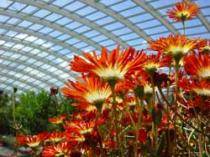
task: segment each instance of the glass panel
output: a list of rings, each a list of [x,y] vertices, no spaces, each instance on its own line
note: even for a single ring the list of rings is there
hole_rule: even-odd
[[[123,11],[120,12],[121,15],[125,17],[127,17],[142,13],[143,12],[145,11],[141,8],[136,6],[137,7],[134,7],[130,9]]]
[[[86,5],[78,1],[75,2],[70,4],[64,7],[66,9],[70,11],[74,11],[78,9],[83,7],[84,6]]]
[[[136,6],[136,4],[129,0],[126,0],[121,3],[111,6],[112,9],[118,12],[122,10],[123,10]]]
[[[35,10],[38,10],[38,8],[33,6],[28,6],[21,11],[22,12],[29,14],[33,13]]]
[[[63,1],[59,0],[55,0],[53,3],[53,4],[58,6],[61,7],[62,7],[68,4],[74,0],[61,0]]]
[[[51,13],[50,11],[43,9],[41,10],[40,10],[35,13],[34,12],[34,16],[40,17],[41,18],[45,17]]]
[[[23,10],[22,9],[27,5],[22,3],[16,2],[12,4],[9,8],[9,9],[17,11]]]
[[[92,13],[96,11],[97,10],[89,6],[87,6],[87,7],[80,9],[77,11],[75,12],[82,16],[84,16],[88,14]]]
[[[11,3],[12,5],[12,2],[7,0],[0,0],[0,8],[7,8]]]

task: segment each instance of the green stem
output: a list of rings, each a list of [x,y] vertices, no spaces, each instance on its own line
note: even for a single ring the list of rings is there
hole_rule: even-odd
[[[96,128],[100,138],[99,143],[101,155],[101,157],[104,157],[103,142],[103,135],[101,131],[99,126],[96,126]],[[96,115],[96,120],[100,117],[100,115],[98,111]],[[96,122],[97,121],[95,121],[95,122]]]
[[[13,122],[16,127],[16,118],[15,114],[16,110],[15,107],[16,109],[16,95],[14,91],[13,95],[12,108]]]
[[[117,124],[118,119],[117,106],[116,99],[116,95],[114,89],[114,85],[112,88],[113,102],[114,120],[115,125],[113,126],[115,126],[116,136],[116,141],[117,145],[119,148],[119,157],[123,156],[122,155],[122,149],[120,144],[119,129],[118,122]]]
[[[202,141],[203,141],[202,138],[202,134],[199,133],[198,137],[198,141],[199,153],[199,157],[202,157],[203,150]]]
[[[183,27],[183,34],[185,35],[186,30],[185,25],[185,20],[182,21]]]
[[[200,157],[204,156],[202,155],[203,151],[203,141],[204,143],[203,139],[203,135],[200,133],[198,133],[198,143],[199,153],[199,157]],[[203,132],[203,129],[201,119],[199,118],[201,118],[197,113],[197,121],[202,132]]]
[[[170,84],[168,83],[171,83],[167,81],[167,94],[166,94],[168,98],[169,94]],[[170,76],[171,72],[171,64],[169,68],[168,76]]]
[[[155,122],[155,118],[157,117],[153,117],[154,119],[152,123],[152,128],[153,142],[153,147],[155,153],[157,150],[157,126]],[[151,103],[152,110],[155,110],[155,86],[153,77],[151,77],[152,87],[152,105]]]
[[[177,61],[175,61],[175,104],[177,105],[177,99],[179,92],[179,88],[178,84],[179,78],[179,60]],[[175,106],[177,107],[179,106]]]
[[[136,130],[136,136],[134,148],[135,157],[138,157],[138,145],[139,139],[138,141],[139,134],[139,130],[141,126],[142,111],[142,106],[139,105],[142,105],[142,104],[143,103],[141,99],[141,104],[140,104],[139,99],[136,95],[136,107],[137,111],[139,114],[137,123],[135,128]]]
[[[54,95],[55,99],[55,113],[57,117],[58,114],[58,100],[56,95]]]

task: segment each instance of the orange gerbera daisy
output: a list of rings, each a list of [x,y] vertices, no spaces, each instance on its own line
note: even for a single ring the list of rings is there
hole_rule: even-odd
[[[37,135],[30,135],[26,136],[22,135],[17,136],[17,138],[16,138],[18,143],[21,145],[25,145],[25,144],[32,148],[37,147],[39,146],[41,142],[45,140],[46,135],[45,133],[41,133]]]
[[[39,146],[40,142],[41,144],[42,138],[41,140],[40,136],[34,135],[32,136],[27,136],[26,139],[26,144],[30,147],[35,147]]]
[[[203,39],[205,40],[202,40],[198,46],[200,51],[201,52],[206,53],[210,53],[210,40]]]
[[[89,76],[84,76],[80,82],[76,81],[76,82],[69,81],[63,89],[63,92],[65,96],[73,98],[81,102],[86,103],[93,104],[97,106],[102,105],[103,103],[112,93],[111,89],[108,83],[101,81],[100,78],[92,76],[88,77]]]
[[[80,121],[74,121],[76,122],[69,123],[66,130],[68,132],[72,132],[80,134],[84,135],[83,134],[91,133],[93,130],[95,126],[95,122],[93,121],[88,122]]]
[[[143,70],[150,74],[155,74],[153,73],[159,69],[159,68],[169,66],[171,62],[171,57],[165,56],[161,55],[161,53],[156,54],[158,55],[148,55],[146,60],[143,64]]]
[[[42,157],[62,157],[60,156],[64,157],[68,157],[70,156],[70,152],[72,151],[70,151],[72,146],[67,142],[62,142],[64,143],[60,143],[56,145],[54,145],[46,146],[44,149],[42,153]]]
[[[64,115],[60,115],[60,116],[49,118],[48,121],[53,124],[59,124],[63,123],[64,119],[65,121],[66,116]]]
[[[175,8],[172,8],[172,9],[168,11],[168,16],[172,19],[173,19],[178,22],[179,21],[185,21],[191,19],[198,14],[199,10],[199,8],[197,4],[195,3],[189,2],[183,1],[185,2],[180,2],[176,4]]]
[[[204,79],[209,79],[210,77],[210,55],[206,54],[201,54],[197,56],[193,55],[186,56],[184,59],[185,62],[184,67],[186,71],[188,74],[197,76]]]
[[[85,141],[85,136],[81,134],[77,133],[69,132],[67,132],[66,138],[67,136],[67,141],[74,143],[81,143]]]
[[[170,35],[167,37],[162,37],[159,39],[154,41],[150,41],[148,42],[151,49],[165,54],[168,55],[170,55],[175,58],[175,60],[179,59],[180,60],[182,56],[186,54],[195,48],[197,45],[201,40],[192,40],[187,38],[186,36],[177,34],[178,35]]]
[[[187,92],[191,92],[192,91],[198,95],[203,96],[210,96],[210,82],[207,80],[203,80],[199,82],[198,82],[194,80],[185,79],[181,79],[179,83],[179,86]]]
[[[51,134],[50,132],[46,141],[55,143],[65,140],[66,137],[64,132],[52,132]]]
[[[106,48],[102,48],[101,57],[97,56],[95,52],[89,53],[84,53],[84,58],[77,56],[75,56],[73,61],[71,63],[71,69],[77,72],[88,73],[92,73],[104,79],[105,80],[110,81],[123,80],[127,74],[133,72],[131,71],[138,69],[141,65],[142,63],[145,59],[145,54],[143,53],[137,53],[134,48],[129,47],[129,48],[123,51],[120,51],[119,47],[116,47],[109,55]]]

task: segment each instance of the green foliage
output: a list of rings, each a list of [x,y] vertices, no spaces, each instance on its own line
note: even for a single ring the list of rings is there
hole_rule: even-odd
[[[1,90],[0,97],[0,134],[9,134],[11,130],[10,127],[10,121],[12,118],[12,111],[10,105],[11,107],[10,96],[6,93],[5,93],[2,91]]]
[[[46,127],[48,114],[47,109],[50,104],[50,98],[48,93],[44,91],[40,91],[42,92],[36,94],[36,93],[32,91],[28,91],[28,92],[21,94],[19,98],[19,103],[16,108],[15,116],[16,116],[18,122],[21,123],[23,131],[29,133],[36,133],[38,130],[38,132],[42,130]]]
[[[72,112],[71,101],[64,98],[60,95],[51,95],[47,92],[45,91],[41,91],[38,93],[36,93],[32,91],[28,91],[28,92],[21,94],[19,98],[19,102],[16,108],[16,112],[15,115],[17,119],[18,123],[22,125],[21,131],[28,134],[34,134],[51,129],[51,125],[48,122],[48,118],[51,117],[58,115]]]

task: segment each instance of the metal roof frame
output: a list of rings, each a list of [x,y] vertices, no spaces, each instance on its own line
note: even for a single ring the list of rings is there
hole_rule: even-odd
[[[116,13],[116,12],[100,3],[95,3],[94,4],[95,0],[80,0],[80,1],[93,7],[101,11],[102,11],[108,15],[111,16],[129,28],[134,32],[144,39],[147,40],[151,40],[151,38],[142,30],[138,27],[137,27],[134,25],[128,20],[121,15]]]
[[[17,32],[26,34],[37,37],[41,39],[43,39],[47,41],[49,41],[55,44],[60,45],[65,48],[71,50],[71,52],[80,52],[80,50],[75,47],[70,45],[67,43],[65,43],[57,39],[53,38],[49,36],[47,36],[41,33],[33,31],[33,30],[24,29],[23,27],[16,26],[9,24],[0,23],[0,28],[6,29],[9,30],[13,30]]]
[[[27,67],[29,67],[33,69],[37,69],[36,70],[46,74],[46,75],[50,76],[54,79],[58,80],[58,81],[62,82],[65,80],[63,80],[56,75],[52,73],[51,73],[45,69],[39,68],[41,67],[33,64],[29,64],[25,62],[20,61],[6,57],[0,56],[0,60],[1,59],[15,63],[17,63],[21,65],[23,65]]]
[[[32,58],[38,61],[43,63],[44,64],[49,65],[57,69],[58,70],[60,70],[65,73],[69,73],[69,71],[67,69],[63,68],[52,62],[49,62],[46,58],[40,57],[36,55],[30,55],[32,54],[25,51],[20,51],[17,49],[13,48],[9,48],[5,46],[1,46],[0,49],[1,50],[15,52],[17,54],[21,54],[19,55],[25,56],[29,58]]]
[[[5,11],[4,9],[0,9],[0,14],[12,17],[15,17],[22,20],[27,20],[34,23],[44,25],[48,27],[61,32],[65,34],[68,34],[73,37],[80,40],[85,42],[89,45],[96,48],[97,49],[101,49],[101,48],[95,41],[91,40],[83,35],[71,30],[61,26],[55,23],[50,22],[44,19],[45,18],[40,18],[33,16],[29,16],[29,15],[25,13],[17,12],[9,10]],[[74,47],[73,44],[72,46]],[[78,51],[77,53],[79,53]]]
[[[175,34],[183,31],[180,25],[176,25],[163,14],[169,7],[172,7],[174,2],[169,2],[166,4],[153,0],[137,0],[119,1],[101,1],[89,0],[67,1],[64,6],[60,0],[8,0],[10,3],[7,5],[0,6],[0,16],[4,16],[0,21],[0,69],[2,69],[0,76],[6,76],[0,81],[0,85],[5,83],[5,89],[19,82],[21,83],[19,89],[23,91],[32,88],[39,91],[43,88],[48,88],[52,86],[61,85],[65,82],[64,78],[69,76],[72,79],[76,79],[78,74],[70,71],[67,65],[74,54],[80,55],[88,49],[100,52],[101,44],[111,49],[118,44],[124,49],[130,45],[137,49],[144,49],[147,44],[145,41],[158,38],[161,35],[165,36],[171,33]],[[210,34],[210,29],[209,14],[205,12],[208,7],[210,10],[210,3],[207,5],[202,5],[201,10],[205,8],[204,12],[200,12],[195,20],[200,22],[196,25],[193,20],[191,25],[189,25],[185,28],[192,30],[187,32],[189,36],[195,37],[204,37],[208,38]],[[68,8],[78,4],[74,2],[79,2],[78,8],[74,9]],[[35,7],[35,9],[25,11],[27,7]],[[44,9],[47,13],[45,16],[40,14]],[[30,82],[30,77],[38,82]],[[191,1],[199,3],[199,0],[191,0]],[[61,23],[67,19],[66,25]],[[37,27],[30,27],[37,23]],[[21,80],[21,76],[28,75]],[[39,82],[43,82],[43,84],[37,85]],[[91,9],[86,13],[81,11],[88,11],[86,10]],[[103,23],[104,19],[109,21]],[[142,11],[135,11],[139,8]],[[139,17],[146,17],[139,20]],[[28,61],[26,60],[32,58],[33,60]],[[11,79],[8,82],[5,78]],[[54,12],[56,16],[51,16]],[[95,18],[95,14],[100,16]],[[150,25],[150,21],[155,23]],[[71,24],[75,24],[75,26],[71,27]],[[23,47],[23,51],[18,47]],[[8,57],[11,53],[13,57]],[[50,67],[46,70],[44,67]],[[91,30],[95,30],[93,34]],[[130,10],[133,10],[127,15]],[[142,23],[144,26],[140,27]],[[118,8],[119,5],[122,9]],[[48,33],[43,32],[46,30]],[[44,54],[39,54],[39,52]]]
[[[23,71],[20,69],[16,69],[15,72],[21,74],[29,76],[30,78],[34,78],[43,82],[44,82],[44,84],[51,86],[52,84],[51,82],[50,84],[47,80],[47,79],[42,78],[35,75],[33,75],[24,71]],[[0,69],[1,68],[11,71],[15,71],[13,70],[15,69],[9,66],[1,65]]]
[[[67,18],[72,19],[81,23],[88,26],[94,30],[98,30],[97,31],[111,39],[117,43],[118,43],[123,47],[128,47],[128,45],[122,40],[116,36],[105,29],[101,27],[87,19],[81,17],[73,12],[69,13],[68,11],[61,9],[58,7],[54,5],[50,5],[44,2],[39,1],[25,0],[12,0],[10,1],[17,2],[18,2],[30,5],[35,6],[39,8],[45,9],[51,12],[53,12],[62,15]]]
[[[150,5],[147,4],[145,0],[133,0],[136,4],[143,8],[143,9],[149,13],[154,17],[162,24],[171,32],[175,34],[177,33],[177,30],[167,21],[163,18],[162,18],[161,14]]]

